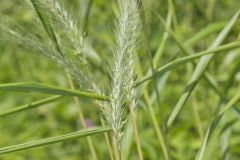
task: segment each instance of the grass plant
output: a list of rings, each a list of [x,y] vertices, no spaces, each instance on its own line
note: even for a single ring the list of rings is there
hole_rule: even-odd
[[[182,2],[174,0],[163,1],[149,0],[75,0],[71,1],[63,0],[39,0],[11,1],[3,0],[0,10],[0,30],[1,34],[0,45],[0,130],[0,159],[81,159],[98,160],[103,159],[120,160],[131,159],[176,160],[188,159],[203,160],[238,160],[240,148],[239,127],[240,107],[240,91],[239,87],[240,61],[239,20],[240,10],[236,0],[231,0],[227,2],[211,0]],[[11,6],[14,10],[10,11]]]

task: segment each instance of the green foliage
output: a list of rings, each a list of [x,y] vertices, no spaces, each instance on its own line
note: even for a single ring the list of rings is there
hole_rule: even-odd
[[[211,159],[238,160],[240,155],[239,121],[240,113],[240,94],[239,90],[240,74],[239,8],[237,0],[220,1],[210,0],[197,1],[177,0],[160,1],[154,0],[71,0],[16,0],[12,1],[2,0],[0,7],[0,140],[0,160],[51,159],[62,159],[66,160],[85,159],[94,160],[109,159],[113,160],[138,159],[180,160],[185,159],[206,160]]]

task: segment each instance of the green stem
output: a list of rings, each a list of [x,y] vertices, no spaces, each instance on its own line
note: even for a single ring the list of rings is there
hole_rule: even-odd
[[[161,107],[160,95],[158,91],[157,84],[157,80],[155,76],[153,78],[154,90],[157,98],[157,102],[160,109],[160,125],[161,127],[159,128],[162,142],[162,147],[165,159],[167,160],[171,160],[170,149],[168,145],[168,141],[167,136],[165,132],[166,130],[166,126],[164,120],[164,116],[162,106]],[[153,76],[156,72],[155,68],[154,67],[153,58],[151,53],[149,40],[148,35],[148,29],[145,18],[145,14],[144,13],[142,0],[138,0],[139,4],[138,7],[141,20],[143,28],[144,38],[144,42],[145,46],[148,56],[150,64],[151,73]],[[150,109],[152,108],[151,106]]]
[[[113,149],[111,145],[109,137],[109,133],[104,133],[105,140],[107,144],[108,152],[109,150],[110,160],[114,160],[114,154]],[[100,119],[101,121],[101,125],[104,126],[104,121],[101,117]]]
[[[143,154],[141,146],[141,143],[138,130],[136,119],[136,115],[134,110],[133,107],[134,106],[129,106],[130,110],[130,115],[132,123],[134,133],[137,147],[138,155],[139,160],[143,160],[144,158],[143,159]]]
[[[25,92],[35,92],[47,94],[59,95],[66,96],[70,96],[85,97],[92,98],[105,101],[110,99],[108,97],[96,94],[92,92],[86,91],[73,90],[59,87],[40,83],[30,82],[25,82],[21,83],[14,83],[4,84],[0,84],[0,90],[5,91]]]
[[[84,129],[88,129],[87,128],[85,121],[85,118],[80,105],[79,99],[76,97],[74,97],[74,102],[75,100],[76,107],[78,111],[78,116],[79,114],[80,121]],[[94,160],[97,160],[98,159],[97,156],[93,143],[91,137],[87,137],[87,142],[90,149],[91,154]],[[68,81],[71,89],[75,90],[75,86],[73,81],[72,78],[68,72],[67,70],[66,72]]]
[[[204,135],[203,131],[203,128],[201,122],[200,114],[199,113],[197,104],[195,95],[193,95],[192,102],[192,107],[195,119],[197,130],[199,135],[202,140]]]
[[[121,160],[121,154],[120,156],[121,153],[118,145],[117,144],[117,139],[115,135],[113,133],[112,135],[112,142],[113,148],[115,159],[116,160]]]

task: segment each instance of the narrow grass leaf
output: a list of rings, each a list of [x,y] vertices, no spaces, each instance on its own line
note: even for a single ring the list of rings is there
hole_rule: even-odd
[[[195,69],[193,74],[184,92],[180,98],[177,104],[171,114],[168,120],[167,125],[169,127],[170,127],[176,118],[183,106],[186,102],[191,93],[197,84],[199,80],[207,68],[208,65],[213,58],[214,55],[212,53],[211,55],[207,55],[201,58],[200,61]],[[226,37],[234,25],[238,18],[240,13],[240,9],[232,18],[224,28],[213,43],[210,47],[209,50],[213,49],[220,45]]]
[[[192,49],[186,47],[192,44],[191,43],[202,37],[206,36],[206,33],[211,30],[210,28],[206,28],[206,30],[201,31],[191,39],[190,39],[186,42],[183,44],[176,34],[174,34],[174,32],[166,26],[166,22],[164,20],[161,15],[156,12],[154,12],[155,14],[162,24],[167,32],[171,35],[181,51],[186,55],[186,56],[196,54],[194,53],[193,53]],[[228,100],[228,98],[221,92],[220,87],[217,82],[211,74],[206,71],[203,74],[204,79],[206,80],[209,85],[210,88],[219,95],[219,97],[225,101],[226,103]],[[176,52],[170,59],[170,61],[174,60],[178,55],[181,52]],[[233,107],[233,109],[236,113],[239,112],[236,107]],[[196,67],[197,63],[196,65],[195,61],[192,61],[193,66]],[[224,26],[225,26],[229,23],[226,22]],[[222,33],[225,32],[223,29]],[[197,37],[199,38],[195,38],[195,36]],[[221,28],[223,27],[221,26],[220,26]],[[194,85],[193,83],[192,87]],[[215,28],[214,26],[213,28]],[[227,28],[226,26],[225,28]],[[216,29],[218,29],[217,27]]]
[[[40,83],[30,82],[26,82],[22,83],[16,83],[0,84],[0,90],[4,91],[8,91],[25,92],[37,92],[47,94],[60,95],[65,96],[69,96],[86,97],[101,100],[107,100],[109,99],[105,96],[93,93],[94,92],[85,91],[73,90],[62,88],[55,86],[48,85]]]
[[[53,97],[48,98],[41,100],[37,101],[27,104],[16,107],[13,108],[3,112],[0,112],[0,118],[8,115],[24,111],[30,109],[31,109],[47,104],[52,103],[58,100],[64,96],[55,96]]]
[[[1,148],[0,149],[0,155],[3,154],[14,152],[22,150],[31,149],[29,148],[34,148],[51,144],[56,143],[58,143],[74,139],[79,138],[90,136],[92,135],[101,133],[111,131],[111,129],[109,128],[90,128],[92,129],[82,130],[75,132],[59,136],[48,138],[31,142],[20,144],[7,147]]]
[[[235,95],[226,106],[221,109],[219,115],[223,115],[226,111],[230,109],[232,106],[233,105],[240,99],[240,92],[237,92],[239,93]]]
[[[193,61],[194,60],[210,54],[213,55],[219,53],[227,53],[225,52],[221,52],[224,51],[235,48],[240,47],[240,42],[233,42],[225,45],[223,45],[214,49],[212,49],[200,52],[196,54],[192,55],[177,59],[177,60],[172,61],[161,67],[152,75],[150,75],[146,76],[139,80],[135,83],[135,86],[137,86],[147,81],[152,79],[153,77],[164,73],[173,69],[175,69],[179,67],[180,65],[184,65],[185,64]]]
[[[163,152],[164,157],[166,160],[170,160],[171,158],[171,153],[166,132],[164,132],[166,128],[164,120],[164,116],[161,104],[160,95],[157,86],[157,77],[153,76],[153,81],[154,91],[156,95],[157,104],[160,109],[160,127],[159,127],[157,132],[161,134],[160,136],[161,141],[160,142],[161,148]],[[143,27],[144,43],[147,55],[149,61],[151,74],[153,75],[156,71],[154,64],[154,59],[151,53],[150,41],[149,36],[149,30],[146,19],[144,11],[144,4],[142,0],[138,0],[138,9],[140,16],[141,22]],[[153,119],[156,118],[155,114],[152,114],[150,113]],[[151,112],[150,109],[149,111]]]
[[[162,41],[161,42],[153,58],[153,64],[155,68],[158,67],[160,61],[165,47],[166,45],[167,40],[169,36],[169,34],[166,30],[163,35]],[[166,23],[166,27],[170,28],[171,27],[172,19],[172,12],[170,9],[168,12]],[[148,70],[151,71],[151,69]]]
[[[33,4],[34,9],[36,12],[39,18],[42,23],[45,30],[48,35],[54,43],[57,50],[58,51],[62,52],[60,51],[60,47],[58,43],[57,38],[55,34],[49,19],[45,13],[44,15],[43,9],[42,11],[40,4],[41,4],[40,2],[42,1],[36,0],[31,0],[32,6]]]

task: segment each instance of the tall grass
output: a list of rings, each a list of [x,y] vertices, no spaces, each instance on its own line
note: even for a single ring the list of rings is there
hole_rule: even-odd
[[[240,37],[233,33],[239,32],[236,26],[240,13],[239,9],[228,21],[212,23],[194,35],[184,42],[181,32],[185,33],[178,16],[178,2],[170,0],[163,4],[168,7],[159,7],[163,10],[156,10],[157,6],[145,5],[151,3],[143,0],[116,0],[111,2],[111,21],[113,22],[112,33],[108,32],[106,36],[102,36],[100,32],[96,35],[93,30],[102,30],[92,25],[94,20],[91,12],[100,2],[92,0],[83,3],[86,8],[82,17],[78,11],[72,11],[66,2],[58,0],[29,0],[31,9],[37,18],[38,27],[32,31],[28,31],[25,27],[20,25],[16,27],[8,28],[7,24],[2,24],[5,37],[18,42],[30,51],[39,53],[50,59],[53,64],[58,64],[63,69],[61,73],[67,83],[64,87],[45,83],[35,82],[4,83],[0,84],[0,91],[7,92],[23,92],[28,95],[43,94],[48,98],[41,98],[14,108],[0,110],[0,118],[9,118],[11,114],[17,116],[31,110],[62,100],[71,102],[73,99],[81,126],[76,127],[82,129],[71,133],[27,142],[0,148],[0,155],[19,151],[80,138],[86,138],[87,146],[78,145],[88,150],[90,159],[109,159],[113,160],[136,159],[162,159],[166,160],[185,159],[205,160],[212,156],[217,152],[222,159],[227,160],[231,152],[227,149],[234,145],[230,142],[218,144],[218,139],[222,136],[224,140],[229,139],[229,134],[223,134],[226,129],[235,129],[239,132],[234,125],[239,117],[239,104],[240,96],[237,77],[239,70],[240,63],[232,58],[233,67],[225,67],[232,72],[223,74],[227,79],[226,85],[222,86],[224,77],[217,76],[214,69],[224,66],[217,61],[234,55],[235,59],[239,58]],[[206,14],[197,1],[191,4],[198,8],[198,13],[210,21],[215,3],[212,0]],[[92,126],[86,123],[86,118],[94,107],[98,109],[94,116],[96,123]],[[201,40],[211,36],[212,44],[203,47]],[[189,99],[192,99],[192,110],[188,112],[187,107]],[[223,151],[216,151],[212,146],[220,145]],[[96,139],[93,135],[97,135],[105,140]],[[162,14],[167,11],[166,21]],[[215,99],[217,99],[217,105],[215,108]],[[202,97],[208,98],[200,101]],[[106,25],[101,20],[101,25]],[[204,84],[200,83],[203,78]],[[199,97],[200,92],[204,95]],[[52,98],[47,95],[54,95]],[[199,85],[199,90],[195,88]]]

